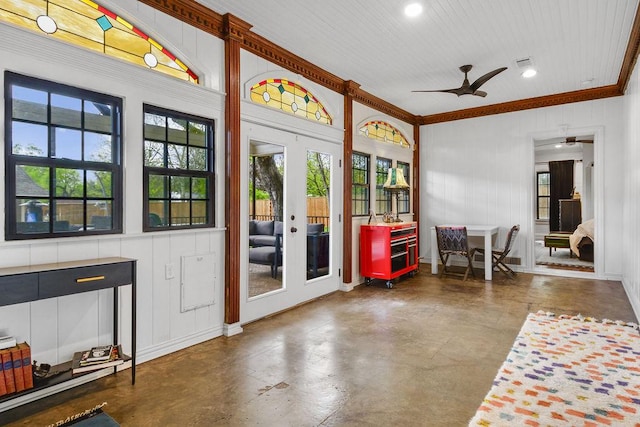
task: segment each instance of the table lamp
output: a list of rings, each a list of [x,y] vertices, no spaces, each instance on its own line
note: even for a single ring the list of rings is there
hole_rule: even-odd
[[[410,187],[407,183],[404,177],[403,169],[399,168],[390,168],[388,171],[388,176],[386,181],[383,186],[384,189],[392,193],[392,195],[395,195],[396,203],[396,215],[395,222],[402,222],[399,217],[398,208],[398,193],[408,191]]]

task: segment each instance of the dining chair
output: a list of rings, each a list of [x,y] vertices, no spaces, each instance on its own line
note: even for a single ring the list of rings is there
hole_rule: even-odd
[[[444,274],[456,276],[463,276],[463,282],[467,279],[469,270],[475,278],[475,272],[472,265],[472,258],[476,248],[469,249],[467,230],[465,226],[435,226],[438,250],[443,267],[439,275],[440,279]],[[456,272],[448,265],[448,261],[451,255],[466,257],[467,265],[464,274]]]
[[[506,263],[505,260],[512,248],[514,240],[515,240],[520,229],[520,225],[514,225],[509,231],[506,238],[504,248],[496,248],[492,249],[492,269],[497,269],[511,279],[515,278],[516,274]],[[477,248],[476,251],[483,254],[485,253],[484,248]]]

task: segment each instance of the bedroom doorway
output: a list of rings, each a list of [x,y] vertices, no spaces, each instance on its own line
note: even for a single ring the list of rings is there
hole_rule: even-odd
[[[541,271],[594,273],[595,205],[595,176],[594,172],[595,158],[595,133],[579,133],[573,134],[564,132],[565,136],[542,139],[534,139],[535,175],[535,202],[533,207],[535,223],[534,256],[534,270]]]

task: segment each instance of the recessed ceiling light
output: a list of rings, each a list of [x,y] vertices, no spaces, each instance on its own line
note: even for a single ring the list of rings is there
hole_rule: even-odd
[[[412,3],[408,5],[407,5],[404,10],[405,14],[409,17],[413,17],[417,16],[421,14],[423,9],[421,4],[417,3]]]
[[[562,144],[557,144],[553,147],[558,148],[562,148]]]
[[[537,71],[536,70],[532,68],[529,68],[522,73],[522,77],[526,78],[530,78],[536,75],[537,73]]]

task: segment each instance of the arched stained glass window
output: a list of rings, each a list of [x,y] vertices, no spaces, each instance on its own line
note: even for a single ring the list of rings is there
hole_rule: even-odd
[[[199,78],[183,62],[156,41],[121,17],[91,0],[43,0],[35,1],[13,0],[3,0],[0,10],[0,21],[1,20],[39,32],[43,32],[57,39],[109,55],[133,63],[150,68],[171,76],[197,84]]]
[[[322,104],[307,90],[301,86],[285,79],[266,79],[252,86],[250,92],[250,98],[255,103],[269,106],[291,114],[304,117],[310,120],[316,121],[327,124],[332,124],[332,119]]]
[[[369,121],[359,128],[359,133],[369,138],[377,140],[381,142],[389,143],[399,145],[407,148],[411,146],[402,133],[398,129],[386,122],[382,121]]]

